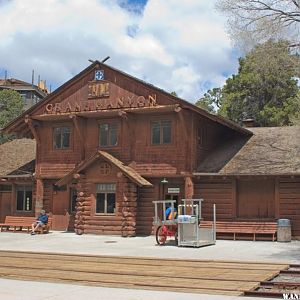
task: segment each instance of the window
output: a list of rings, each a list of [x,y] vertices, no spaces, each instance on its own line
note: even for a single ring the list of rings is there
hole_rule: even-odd
[[[113,214],[115,213],[116,196],[115,191],[116,193],[116,184],[110,183],[108,184],[97,184],[96,208],[96,213]]]
[[[152,136],[152,143],[153,145],[166,144],[170,144],[171,142],[171,121],[154,121],[156,122],[152,122],[151,126]]]
[[[8,192],[12,191],[12,186],[10,185],[0,185],[0,192]]]
[[[30,186],[20,186],[16,188],[17,211],[32,211],[32,187]]]
[[[107,147],[112,146],[116,146],[118,143],[118,125],[114,123],[108,124],[110,123],[106,123],[104,124],[100,124],[99,129],[99,142],[100,146]]]
[[[54,128],[54,149],[66,149],[70,148],[70,133],[71,131],[69,127],[58,127]]]
[[[198,145],[201,146],[205,146],[205,145],[207,141],[207,129],[205,125],[204,124],[200,124],[198,128]]]

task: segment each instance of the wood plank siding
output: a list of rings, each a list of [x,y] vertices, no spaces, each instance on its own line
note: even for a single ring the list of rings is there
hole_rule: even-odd
[[[292,235],[300,238],[300,177],[296,178],[280,178],[279,183],[279,208],[280,218],[287,218],[291,220],[292,231]]]
[[[216,204],[217,210],[217,220],[231,220],[235,217],[235,212],[233,211],[234,205],[234,192],[233,188],[234,184],[234,181],[230,179],[204,179],[196,179],[194,183],[194,198],[200,198],[204,199],[202,206],[202,217],[206,220],[212,220],[213,210],[213,204]]]

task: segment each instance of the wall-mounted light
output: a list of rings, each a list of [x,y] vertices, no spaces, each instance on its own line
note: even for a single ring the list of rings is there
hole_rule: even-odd
[[[162,184],[167,184],[168,182],[169,181],[165,178],[164,177],[161,181]]]

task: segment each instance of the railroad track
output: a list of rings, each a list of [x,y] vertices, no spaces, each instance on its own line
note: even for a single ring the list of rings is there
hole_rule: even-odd
[[[289,294],[294,294],[299,295],[294,297],[300,297],[300,265],[293,264],[282,270],[280,270],[278,274],[276,274],[271,278],[269,280],[260,282],[258,286],[255,287],[248,291],[245,291],[245,295],[249,296],[266,297],[283,298],[283,294],[287,295],[287,299],[293,299]]]
[[[251,290],[259,284],[272,278],[282,270],[286,270],[289,265],[281,264],[258,263],[248,262],[214,261],[170,259],[129,257],[103,256],[26,252],[0,251],[0,277],[15,279],[37,281],[58,282],[98,286],[157,290],[211,294],[234,295],[242,295],[244,291]]]

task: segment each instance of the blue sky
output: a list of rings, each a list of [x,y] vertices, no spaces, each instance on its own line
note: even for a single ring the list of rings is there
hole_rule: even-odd
[[[4,70],[8,70],[8,76],[18,78],[30,82],[32,70],[43,79],[47,80],[47,84],[52,86],[52,90],[71,78],[89,65],[88,59],[102,59],[109,55],[108,64],[170,92],[175,90],[179,96],[194,103],[209,88],[222,86],[226,78],[237,70],[237,52],[233,48],[225,29],[226,20],[214,9],[214,1],[200,0],[83,0],[0,0],[0,17],[1,21],[0,42],[0,77],[4,77]]]

